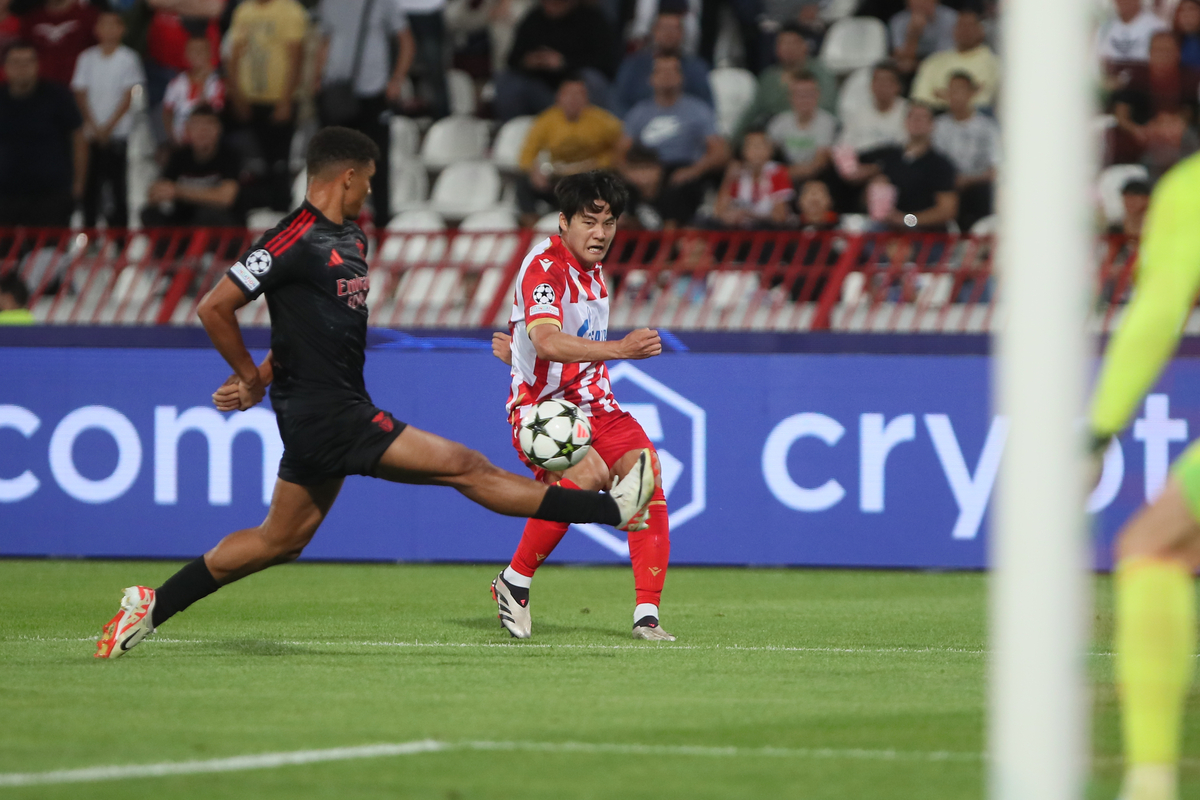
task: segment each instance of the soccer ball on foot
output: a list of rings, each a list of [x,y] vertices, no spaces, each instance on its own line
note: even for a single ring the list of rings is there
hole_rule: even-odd
[[[531,463],[550,472],[561,472],[579,463],[590,450],[591,430],[588,420],[578,407],[564,400],[545,400],[526,415],[521,423],[518,436],[522,450]]]

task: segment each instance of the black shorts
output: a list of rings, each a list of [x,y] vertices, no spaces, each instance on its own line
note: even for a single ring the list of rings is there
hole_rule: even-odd
[[[406,427],[406,423],[397,420],[388,412],[364,402],[302,412],[277,413],[278,425],[285,449],[279,467],[278,478],[292,483],[308,486],[349,475],[363,475],[372,476],[384,452]]]

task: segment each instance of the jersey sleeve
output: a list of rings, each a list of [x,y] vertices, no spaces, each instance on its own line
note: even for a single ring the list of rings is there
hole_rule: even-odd
[[[1105,436],[1118,434],[1128,423],[1142,399],[1156,381],[1176,347],[1200,285],[1200,229],[1195,225],[1200,213],[1200,197],[1188,183],[1194,179],[1200,164],[1194,156],[1161,182],[1152,199],[1142,243],[1136,290],[1125,319],[1111,340],[1104,358],[1091,409],[1091,423],[1094,433]]]
[[[295,246],[289,241],[288,228],[282,225],[265,234],[250,247],[226,273],[232,282],[240,288],[249,300],[255,299],[263,293],[295,280],[301,268],[301,253],[304,248]]]
[[[554,259],[537,256],[527,269],[518,290],[525,310],[525,323],[527,331],[541,324],[552,324],[561,329],[563,324],[563,302],[566,291],[566,267]]]

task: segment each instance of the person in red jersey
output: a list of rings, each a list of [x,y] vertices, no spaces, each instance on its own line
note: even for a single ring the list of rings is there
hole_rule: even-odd
[[[629,199],[622,180],[608,172],[594,171],[566,177],[556,186],[560,234],[546,239],[527,255],[518,274],[516,295],[510,321],[510,335],[495,333],[492,352],[511,366],[512,382],[508,406],[515,448],[540,482],[574,489],[601,490],[627,473],[643,450],[651,450],[656,478],[655,490],[646,514],[626,525],[635,583],[634,639],[675,641],[659,624],[659,605],[669,559],[669,524],[658,459],[650,440],[633,416],[621,409],[612,393],[605,361],[612,359],[645,359],[663,352],[658,332],[640,328],[618,341],[608,341],[609,300],[601,263],[613,241],[618,220]],[[580,463],[561,473],[549,473],[527,461],[517,438],[521,422],[540,402],[550,399],[566,400],[578,406],[589,419],[593,436],[591,450]],[[528,592],[534,573],[566,534],[568,524],[530,519],[512,561],[491,584],[501,623],[514,638],[529,638],[532,631]]]
[[[43,7],[31,11],[22,18],[22,38],[32,43],[38,52],[41,79],[69,87],[75,71],[76,61],[82,52],[97,43],[94,31],[99,14],[98,8],[82,0],[47,0]]]
[[[366,235],[355,222],[366,200],[379,156],[377,145],[361,131],[329,126],[314,135],[307,149],[307,197],[300,207],[261,237],[202,300],[197,313],[213,344],[235,373],[212,395],[218,411],[245,411],[260,403],[268,389],[284,449],[270,508],[262,524],[228,534],[203,556],[187,564],[160,587],[133,586],[125,589],[119,611],[105,627],[97,645],[96,658],[119,658],[168,619],[226,585],[257,572],[298,558],[323,522],[348,475],[364,475],[397,483],[448,486],[493,512],[519,517],[628,526],[646,513],[656,485],[649,449],[639,452],[626,477],[607,494],[545,485],[497,468],[478,452],[400,421],[374,404],[365,386],[369,278]],[[265,295],[271,318],[271,349],[262,364],[256,364],[245,346],[235,311]]]

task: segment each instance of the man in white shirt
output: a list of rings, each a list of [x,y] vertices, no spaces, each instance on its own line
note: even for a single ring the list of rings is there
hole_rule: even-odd
[[[980,219],[991,214],[993,209],[993,189],[997,167],[1000,158],[999,147],[1000,134],[998,126],[993,119],[978,112],[973,105],[973,98],[978,89],[971,75],[965,72],[958,72],[951,76],[947,93],[950,109],[936,120],[932,138],[933,147],[951,160],[956,170],[956,188],[959,194],[958,225],[965,234]]]
[[[1151,11],[1142,7],[1141,0],[1114,0],[1116,15],[1101,27],[1097,40],[1097,50],[1101,61],[1148,62],[1150,38],[1156,33],[1168,29],[1169,25]]]
[[[893,62],[885,61],[874,66],[871,85],[871,104],[855,107],[847,110],[842,120],[842,131],[838,145],[849,147],[860,153],[889,145],[903,145],[908,139],[905,123],[908,107],[908,101],[901,96],[902,80],[898,69]]]
[[[113,212],[104,216],[109,228],[126,228],[128,221],[126,170],[127,166],[127,142],[133,123],[130,108],[133,88],[146,82],[140,60],[133,50],[121,44],[126,29],[121,16],[114,12],[101,12],[97,19],[95,31],[99,43],[82,52],[77,60],[71,85],[84,120],[84,135],[89,145],[88,171],[83,197],[84,223],[87,228],[95,227],[99,215],[103,185],[110,184],[113,198]]]

